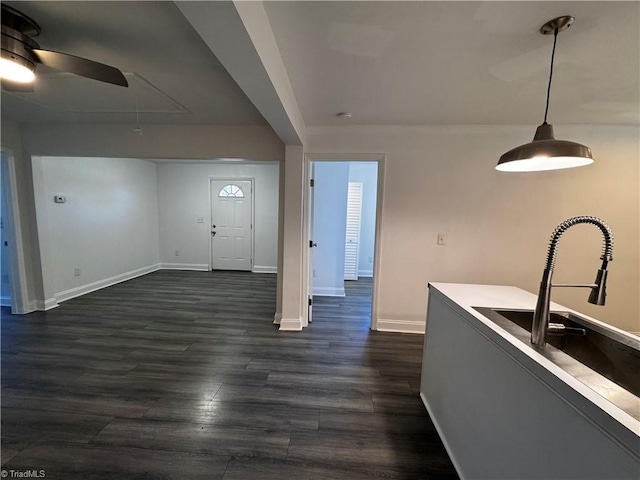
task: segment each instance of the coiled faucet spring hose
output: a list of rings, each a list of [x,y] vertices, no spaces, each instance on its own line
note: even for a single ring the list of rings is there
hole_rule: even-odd
[[[597,226],[601,231],[604,237],[602,254],[601,259],[608,262],[612,260],[613,240],[613,235],[611,229],[604,221],[597,217],[591,216],[577,216],[568,219],[559,224],[553,232],[550,241],[545,269],[549,270],[553,270],[557,255],[558,242],[562,234],[571,227],[578,224],[591,224]]]

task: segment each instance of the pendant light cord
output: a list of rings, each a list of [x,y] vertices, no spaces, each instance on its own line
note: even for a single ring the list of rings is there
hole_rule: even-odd
[[[548,87],[547,92],[546,104],[543,124],[547,124],[547,117],[549,106],[550,94],[553,72],[554,61],[558,31],[557,27],[554,31],[554,41],[551,59],[550,71]]]

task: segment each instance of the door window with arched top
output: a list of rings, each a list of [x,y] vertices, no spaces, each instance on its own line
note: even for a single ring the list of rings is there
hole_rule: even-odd
[[[232,184],[228,184],[221,188],[218,194],[218,198],[219,197],[243,198],[245,196],[242,188],[236,185]]]

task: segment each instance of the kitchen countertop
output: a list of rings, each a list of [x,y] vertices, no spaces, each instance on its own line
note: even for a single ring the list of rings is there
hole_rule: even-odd
[[[430,283],[429,287],[435,289],[478,320],[484,328],[494,333],[492,337],[501,339],[524,354],[528,358],[542,367],[552,375],[567,385],[635,434],[640,437],[640,399],[623,390],[626,395],[625,402],[627,412],[567,372],[550,359],[559,355],[569,357],[555,348],[553,355],[543,351],[542,353],[527,342],[529,333],[517,326],[509,332],[474,309],[474,307],[482,307],[498,309],[529,310],[535,309],[537,296],[514,286],[480,285],[441,283]],[[628,333],[561,305],[551,301],[551,310],[573,313],[599,326],[622,333]],[[638,415],[628,414],[629,408],[637,411]],[[611,382],[600,376],[603,380],[620,389]]]

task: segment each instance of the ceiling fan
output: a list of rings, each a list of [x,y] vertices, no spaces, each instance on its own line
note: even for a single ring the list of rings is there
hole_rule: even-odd
[[[48,50],[43,50],[33,38],[39,35],[41,31],[40,26],[31,18],[8,5],[2,4],[1,9],[1,49],[0,72],[3,88],[10,91],[29,92],[33,90],[34,71],[38,63],[59,70],[111,84],[128,87],[128,82],[120,70],[110,66],[80,57]]]

